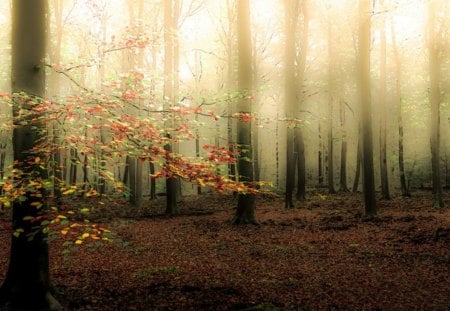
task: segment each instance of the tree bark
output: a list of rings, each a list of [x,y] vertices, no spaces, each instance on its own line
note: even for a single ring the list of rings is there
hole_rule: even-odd
[[[381,184],[382,198],[386,200],[390,200],[389,182],[388,175],[387,152],[387,118],[386,95],[386,37],[385,28],[386,24],[384,14],[381,18],[380,33],[380,105],[380,133],[379,137],[380,149],[380,170]],[[383,11],[383,5],[384,1],[380,0],[380,11]]]
[[[172,34],[173,28],[173,13],[172,0],[164,0],[164,91],[163,98],[165,110],[169,110],[173,97],[173,38]],[[177,198],[177,188],[178,184],[175,176],[170,178],[166,178],[166,214],[172,215],[178,213]],[[168,154],[172,153],[173,149],[172,143],[169,141],[164,147],[164,148]],[[170,129],[172,126],[170,119],[165,124],[167,131],[167,138],[171,139],[170,133]]]
[[[364,205],[364,209],[365,213],[364,217],[368,219],[374,218],[377,214],[377,202],[375,196],[373,153],[372,120],[371,95],[370,84],[370,61],[371,19],[372,9],[370,0],[359,0],[359,15],[358,50],[358,68],[359,96],[361,116],[362,136],[362,157]]]
[[[303,16],[303,20],[302,29],[300,35],[300,55],[297,56],[298,60],[297,71],[297,94],[299,95],[297,113],[301,120],[301,114],[299,110],[301,107],[304,100],[304,80],[308,47],[309,23],[310,22],[308,7],[308,0],[303,0],[300,11]],[[301,125],[296,127],[295,136],[295,151],[297,155],[297,190],[296,199],[300,201],[306,200],[306,170],[305,147],[303,131]]]
[[[402,196],[411,196],[407,184],[405,171],[404,164],[404,145],[403,141],[404,137],[404,132],[402,110],[401,80],[401,60],[397,46],[396,42],[395,29],[393,21],[391,19],[391,37],[392,45],[394,56],[395,67],[396,81],[395,85],[396,89],[397,116],[398,122],[398,132],[399,136],[398,141],[398,159],[400,179],[400,184]]]
[[[340,115],[341,137],[341,146],[340,169],[340,180],[339,185],[340,183],[339,192],[348,192],[349,190],[347,184],[347,147],[346,118],[345,107],[342,101],[340,103]]]
[[[352,191],[354,193],[356,193],[358,189],[360,176],[361,175],[362,149],[361,143],[360,132],[358,136],[359,136],[357,146],[357,152],[356,165],[355,176],[353,184]]]
[[[296,29],[298,18],[298,1],[285,0],[285,66],[284,70],[285,96],[286,130],[286,177],[285,208],[291,208],[295,207],[293,200],[293,195],[295,184],[295,176],[297,160],[297,155],[295,152],[295,143],[296,119],[297,87],[295,71],[296,51],[295,41],[296,33]]]
[[[429,69],[430,75],[429,98],[431,109],[431,137],[430,141],[431,145],[432,169],[433,199],[435,208],[444,208],[443,192],[441,179],[440,156],[440,107],[441,103],[440,92],[440,65],[438,44],[435,31],[435,22],[436,2],[435,0],[431,0],[429,6],[428,35]]]
[[[20,116],[22,109],[31,109],[30,100],[39,102],[45,94],[45,74],[44,67],[41,61],[45,56],[46,47],[47,13],[47,0],[14,0],[12,4],[13,19],[12,24],[12,92],[16,94],[23,92],[27,94],[28,99],[21,95],[14,95],[13,115],[14,119],[13,142],[14,168],[22,172],[14,180],[25,192],[23,196],[14,200],[13,205],[13,230],[23,230],[21,234],[12,236],[10,260],[6,278],[0,290],[0,302],[9,304],[11,310],[62,310],[61,306],[52,295],[50,291],[49,263],[47,237],[43,226],[36,227],[28,220],[23,219],[27,216],[36,217],[47,211],[47,206],[42,198],[45,197],[44,189],[29,185],[32,181],[41,182],[48,177],[46,170],[40,167],[41,163],[46,163],[41,154],[36,154],[33,149],[42,135],[44,126],[42,122],[30,122],[38,115]],[[39,210],[34,202],[41,205]]]
[[[238,0],[237,5],[238,47],[238,89],[241,94],[238,106],[238,112],[241,114],[252,114],[249,96],[253,90],[252,87],[252,52],[250,24],[250,13],[249,0]],[[238,159],[239,180],[243,182],[250,187],[254,180],[253,172],[252,153],[252,143],[251,126],[252,122],[247,122],[239,119],[237,126],[237,143],[241,150]],[[233,222],[235,224],[258,224],[255,215],[255,195],[250,193],[239,193],[238,198],[238,204]]]
[[[328,183],[328,191],[331,195],[335,193],[334,180],[334,170],[333,129],[333,110],[334,94],[335,88],[334,86],[335,82],[334,67],[332,59],[335,57],[333,48],[332,35],[332,27],[330,21],[328,24],[328,82],[328,92],[329,96],[328,101],[328,131],[327,135],[328,143],[328,177],[327,175]]]

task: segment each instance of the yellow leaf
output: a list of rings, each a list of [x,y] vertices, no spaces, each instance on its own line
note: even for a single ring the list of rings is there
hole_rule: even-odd
[[[84,239],[90,236],[90,234],[88,233],[83,233],[81,237],[83,239]]]
[[[66,228],[64,230],[63,228],[60,232],[62,233],[60,234],[66,235],[67,234],[69,230]]]
[[[77,245],[79,245],[83,243],[83,241],[81,240],[76,240],[75,243]]]
[[[66,219],[67,217],[63,215],[58,215],[57,218],[60,219]]]
[[[32,201],[30,205],[35,207],[39,207],[42,206],[42,203],[37,201],[33,202]]]
[[[64,195],[68,195],[72,194],[76,192],[76,189],[70,188],[72,189],[69,189],[63,192],[62,194]]]

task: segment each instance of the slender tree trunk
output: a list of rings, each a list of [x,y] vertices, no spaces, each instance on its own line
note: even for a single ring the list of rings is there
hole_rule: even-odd
[[[155,200],[156,198],[156,182],[155,178],[150,177],[150,198],[151,200]],[[150,176],[153,176],[155,173],[155,166],[153,162],[149,162],[149,170]]]
[[[358,56],[358,69],[359,91],[359,96],[361,116],[362,134],[363,187],[365,214],[366,219],[374,218],[377,214],[377,203],[375,195],[373,152],[372,121],[370,79],[370,56],[371,28],[371,15],[372,9],[370,0],[359,0],[359,13]]]
[[[298,171],[297,191],[296,195],[296,199],[300,201],[306,201],[306,168],[305,151],[305,147],[302,128],[298,127],[297,126],[295,136],[295,145],[298,163],[297,164],[298,168],[297,173]]]
[[[308,0],[303,0],[301,3],[301,13],[303,16],[303,20],[302,29],[300,35],[300,55],[297,54],[297,82],[298,107],[296,113],[298,114],[298,118],[302,119],[299,111],[305,99],[303,95],[304,93],[304,80],[308,47],[309,21],[310,21],[308,7]],[[297,155],[297,159],[298,163],[297,168],[297,188],[296,199],[300,201],[306,200],[306,170],[305,147],[303,131],[301,125],[296,128],[295,135],[295,151]]]
[[[358,191],[359,182],[360,174],[361,176],[361,171],[362,153],[361,138],[358,138],[357,149],[357,154],[356,165],[355,176],[352,189],[352,192],[355,193]]]
[[[260,179],[259,144],[259,98],[257,94],[253,94],[253,100],[252,104],[254,108],[253,112],[256,116],[255,120],[252,124],[252,147],[253,157],[254,181],[259,183]],[[254,55],[252,59],[252,69],[254,89],[258,89],[258,68],[257,59],[256,36],[253,41],[253,53]],[[255,187],[259,188],[259,184]]]
[[[61,192],[61,186],[64,182],[63,173],[62,151],[57,148],[61,145],[60,138],[60,130],[58,122],[53,122],[52,131],[53,129],[54,144],[56,150],[53,155],[52,178],[53,176],[53,190],[56,202],[56,204],[60,204],[62,195]],[[63,6],[63,0],[53,0],[55,24],[55,32],[54,36],[56,39],[55,45],[51,47],[51,59],[52,63],[59,64],[61,60],[61,51],[63,28],[62,20]],[[49,91],[51,93],[49,97],[58,97],[60,92],[60,74],[54,71],[52,71],[50,75],[50,80]]]
[[[381,182],[382,198],[386,200],[390,200],[390,196],[388,175],[387,154],[387,145],[386,141],[387,135],[387,118],[386,95],[386,35],[385,30],[386,24],[384,14],[381,18],[380,33],[380,104],[380,133],[379,137],[380,149],[380,172]],[[380,0],[380,11],[383,11],[383,5],[384,1]]]
[[[396,89],[397,116],[398,120],[398,132],[399,136],[398,141],[398,159],[400,179],[400,183],[402,196],[410,196],[409,188],[407,185],[405,170],[404,165],[404,146],[403,142],[404,134],[403,122],[402,109],[401,80],[401,62],[399,53],[396,42],[395,29],[393,21],[390,21],[391,27],[391,37],[394,56],[395,67],[396,81],[395,85]]]
[[[345,107],[342,101],[340,103],[340,115],[341,137],[341,146],[340,169],[340,184],[339,191],[342,192],[348,192],[349,190],[347,184],[347,147],[346,118]]]
[[[249,96],[253,90],[252,85],[252,52],[250,22],[250,13],[249,0],[238,0],[237,5],[238,46],[238,89],[242,96],[241,97],[238,106],[238,112],[241,114],[252,114]],[[250,187],[254,180],[253,175],[251,122],[245,122],[239,118],[237,130],[237,143],[241,149],[238,159],[238,169],[240,176],[240,180]],[[255,215],[255,195],[251,193],[239,193],[238,198],[238,203],[235,216],[233,220],[233,224],[258,224]]]
[[[13,140],[14,168],[22,173],[15,179],[25,191],[24,200],[15,199],[13,203],[13,230],[24,230],[17,236],[12,236],[9,266],[5,280],[0,290],[0,303],[10,303],[10,310],[62,310],[61,306],[50,293],[49,261],[47,235],[42,226],[36,227],[31,221],[23,219],[28,216],[36,217],[48,211],[45,200],[44,189],[33,186],[31,182],[41,182],[48,177],[46,170],[41,168],[42,163],[47,163],[41,154],[37,154],[32,150],[41,138],[44,127],[43,123],[31,122],[37,115],[23,117],[20,112],[22,109],[31,110],[30,100],[39,102],[45,94],[45,74],[44,67],[41,61],[45,56],[46,47],[47,11],[47,0],[14,0],[12,4],[13,19],[12,24],[12,91],[16,94],[24,92],[31,98],[25,98],[21,95],[14,96],[13,115],[14,119]],[[29,241],[30,236],[34,237]]]
[[[195,147],[196,157],[199,158],[200,158],[200,134],[198,129],[196,130]],[[197,193],[198,195],[202,194],[202,188],[199,184],[197,187]],[[195,121],[198,122],[198,114],[195,114]]]
[[[137,156],[127,156],[127,165],[129,173],[130,203],[134,206],[139,208],[142,204],[143,195],[142,191],[143,187],[142,182],[142,172],[143,168],[142,161],[141,162]],[[137,68],[143,68],[144,64],[144,56],[143,51],[141,48],[137,54],[128,53],[131,64],[128,69],[134,69],[137,63]],[[137,3],[137,18],[138,20],[137,35],[142,34],[143,28],[144,0],[138,0]],[[135,23],[135,18],[134,7],[135,3],[130,2],[129,5],[130,19],[130,23]],[[141,108],[143,104],[142,100],[139,100],[138,108],[132,108],[134,114],[139,117],[141,113]]]
[[[429,98],[431,109],[431,141],[432,171],[433,195],[435,208],[444,208],[442,183],[441,180],[440,155],[440,107],[441,103],[440,92],[440,65],[438,44],[435,31],[435,14],[437,1],[431,0],[429,6],[428,34],[429,66],[430,77]]]
[[[286,144],[286,183],[285,206],[287,208],[292,208],[295,206],[293,202],[293,195],[295,184],[295,176],[297,160],[297,155],[295,152],[295,134],[296,126],[295,122],[297,97],[296,88],[295,66],[296,54],[295,36],[298,17],[298,2],[289,0],[285,0],[285,71],[284,75],[285,91],[285,109],[287,125],[286,133],[287,135]]]
[[[234,57],[234,52],[236,49],[234,37],[235,31],[235,25],[236,23],[235,18],[236,12],[234,4],[233,6],[234,1],[227,0],[228,27],[226,40],[227,50],[227,91],[229,94],[229,99],[227,102],[227,112],[228,116],[227,123],[227,135],[228,149],[231,154],[235,155],[235,147],[233,133],[233,128],[235,128],[234,120],[231,116],[235,110],[235,106],[234,102],[231,98],[231,94],[236,88],[234,70],[235,72]],[[228,165],[228,176],[233,180],[237,180],[237,171],[236,164],[233,162]]]
[[[324,174],[323,155],[323,144],[322,137],[321,124],[319,120],[318,125],[318,139],[319,143],[318,156],[318,184],[320,188],[323,184],[324,178]]]
[[[328,190],[330,194],[335,194],[334,179],[334,166],[333,133],[333,107],[335,87],[334,88],[335,80],[333,58],[335,57],[333,47],[332,36],[332,32],[331,21],[328,24],[328,55],[329,59],[328,76],[328,92],[329,96],[328,103],[328,136],[327,134],[328,142],[328,181]]]
[[[172,34],[173,28],[173,13],[172,0],[164,0],[164,78],[164,105],[165,110],[169,110],[173,97],[173,38]],[[178,213],[177,198],[177,178],[172,177],[170,178],[166,178],[166,214],[172,215]],[[172,125],[173,127],[172,121],[168,120],[165,125],[168,131],[167,136],[170,140],[171,137],[170,132]],[[164,147],[167,153],[171,155],[173,148],[172,143],[169,141]]]

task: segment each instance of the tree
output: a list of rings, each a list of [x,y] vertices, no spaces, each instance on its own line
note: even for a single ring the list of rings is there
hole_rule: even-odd
[[[128,167],[128,176],[130,192],[130,202],[133,206],[140,207],[142,203],[143,194],[142,193],[142,174],[143,168],[142,161],[127,154],[126,160]],[[129,14],[130,23],[135,23],[135,16],[134,7],[137,3],[138,12],[137,25],[133,26],[137,38],[142,34],[142,28],[144,9],[144,0],[139,0],[135,2],[129,2]],[[137,62],[137,68],[142,68],[144,61],[144,55],[142,47],[138,52],[137,57],[137,61],[133,51],[127,50],[132,69],[134,72]],[[139,116],[141,112],[142,100],[139,100],[139,106],[132,110],[134,114]]]
[[[308,45],[309,22],[310,20],[308,10],[308,0],[302,0],[301,11],[303,18],[302,28],[300,34],[300,51],[297,55],[297,79],[298,83],[297,88],[297,94],[299,95],[298,102],[298,109],[300,109],[305,96],[304,87],[304,80],[306,64]],[[295,133],[295,145],[297,156],[298,165],[297,170],[297,191],[296,196],[297,200],[305,201],[306,197],[306,170],[305,147],[303,134],[303,130],[301,126],[297,126]]]
[[[443,208],[444,206],[440,164],[440,107],[441,103],[440,92],[440,60],[439,58],[440,48],[436,38],[435,21],[436,5],[437,1],[431,0],[429,4],[428,29],[428,42],[429,64],[430,83],[429,90],[429,99],[431,107],[431,137],[430,141],[431,145],[432,178],[434,207],[439,208]]]
[[[359,0],[359,7],[358,50],[358,76],[359,96],[361,119],[362,159],[363,181],[363,188],[365,212],[365,218],[370,219],[376,216],[377,212],[377,204],[375,196],[373,153],[372,122],[370,79],[370,43],[371,37],[370,33],[371,25],[371,0]]]
[[[285,110],[287,123],[286,130],[286,179],[285,202],[285,208],[294,208],[293,197],[293,193],[295,185],[295,171],[297,159],[297,155],[295,153],[295,121],[297,97],[296,88],[295,61],[296,51],[295,42],[299,1],[285,0],[285,57],[284,74]]]
[[[249,0],[239,0],[237,3],[237,23],[238,29],[237,33],[238,41],[238,89],[241,94],[238,105],[238,114],[243,117],[239,119],[237,125],[237,143],[240,150],[238,157],[238,164],[239,180],[243,182],[247,185],[251,185],[253,181],[252,146],[251,123],[251,107],[252,77],[252,50],[250,24],[250,15]],[[233,222],[235,224],[256,224],[258,223],[255,217],[255,195],[250,191],[238,194],[238,204]],[[250,117],[250,121],[245,120],[244,116]]]
[[[339,185],[340,183],[339,192],[348,192],[349,190],[347,184],[347,143],[346,120],[346,114],[344,102],[341,100],[339,105],[340,113],[341,140],[341,148],[340,171],[340,180]]]
[[[164,85],[163,98],[165,110],[169,110],[173,96],[173,32],[173,11],[172,0],[164,0]],[[170,177],[166,179],[166,214],[175,214],[178,212],[177,201],[177,187],[178,183],[176,177]],[[165,146],[165,150],[169,153],[171,153],[173,148],[170,140]],[[170,131],[171,123],[168,119],[166,123],[167,137],[170,138]]]
[[[335,194],[334,179],[334,170],[333,129],[333,105],[335,93],[335,71],[333,59],[335,56],[332,28],[331,22],[329,21],[327,25],[328,29],[328,89],[329,98],[328,99],[328,136],[327,134],[328,141],[328,162],[327,160],[328,168],[328,190],[330,194]]]
[[[380,33],[380,94],[379,92],[380,100],[380,134],[379,138],[380,148],[380,172],[381,182],[382,198],[386,200],[390,200],[389,182],[388,177],[387,154],[386,146],[387,130],[387,118],[386,95],[386,33],[385,31],[386,23],[384,15],[383,13],[381,18]],[[380,11],[383,11],[383,7],[384,1],[380,0]]]
[[[399,52],[397,47],[395,29],[393,21],[390,21],[391,27],[391,36],[392,46],[394,57],[395,69],[396,81],[395,85],[396,91],[397,113],[399,139],[398,140],[398,159],[400,179],[400,184],[402,196],[410,196],[409,189],[407,186],[405,170],[404,165],[404,131],[402,109],[401,79],[401,60]]]
[[[14,233],[12,237],[10,260],[7,275],[0,291],[1,302],[9,302],[11,310],[62,310],[61,306],[51,294],[50,287],[48,248],[46,233],[43,226],[36,226],[29,220],[24,220],[30,217],[35,217],[48,211],[44,200],[45,191],[41,182],[47,177],[46,169],[41,168],[46,161],[32,150],[42,137],[44,126],[41,122],[33,122],[37,116],[28,114],[24,119],[22,110],[29,111],[39,101],[43,98],[45,91],[45,70],[41,62],[45,55],[46,50],[47,8],[47,0],[14,0],[12,4],[13,19],[12,34],[12,71],[13,111],[15,126],[13,132],[14,167],[18,172],[15,177],[16,189],[24,194],[13,201],[13,227]]]

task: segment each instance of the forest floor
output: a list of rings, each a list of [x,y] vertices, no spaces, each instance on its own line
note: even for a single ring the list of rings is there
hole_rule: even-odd
[[[433,210],[430,192],[415,192],[411,198],[397,197],[390,201],[380,201],[379,217],[372,221],[363,222],[360,195],[345,194],[331,195],[310,193],[307,201],[295,209],[285,210],[281,196],[258,198],[256,213],[261,225],[232,226],[231,221],[236,203],[232,198],[216,195],[184,198],[179,215],[172,217],[163,216],[163,200],[152,204],[152,208],[133,210],[117,202],[92,206],[91,217],[116,234],[114,242],[101,246],[84,244],[77,250],[63,256],[63,242],[69,235],[59,235],[51,241],[51,277],[59,293],[58,298],[68,310],[450,310],[450,209]],[[10,231],[0,227],[0,281],[5,277],[8,259]],[[450,194],[446,193],[446,205],[450,207]]]

